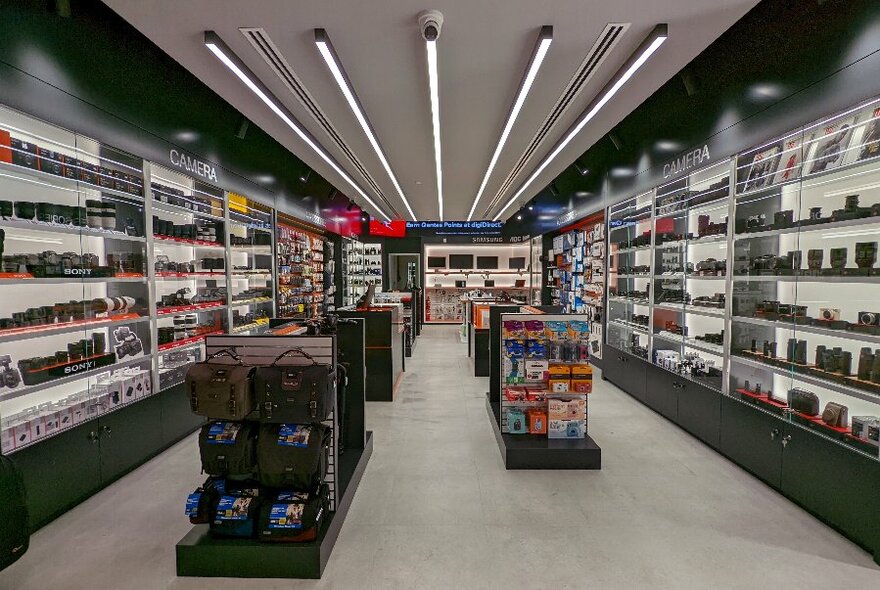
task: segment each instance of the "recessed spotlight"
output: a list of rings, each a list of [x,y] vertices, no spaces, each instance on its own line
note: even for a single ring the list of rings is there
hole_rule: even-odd
[[[215,56],[226,67],[289,128],[344,180],[376,211],[387,220],[392,220],[370,198],[341,167],[330,154],[325,151],[320,145],[295,118],[289,111],[281,106],[279,102],[244,63],[234,54],[214,31],[206,31],[204,37],[204,44]]]
[[[334,79],[370,143],[413,220],[417,219],[393,171],[373,129],[357,96],[330,41],[329,37],[324,29],[315,29],[315,42]]]
[[[667,25],[660,24],[655,27],[616,75],[599,97],[592,102],[586,111],[577,122],[557,145],[546,157],[500,211],[493,218],[494,222],[498,220],[504,213],[560,154],[568,145],[599,112],[619,91],[659,48],[668,38]]]
[[[522,214],[517,214],[516,217],[517,220],[522,220]]]
[[[531,211],[534,209],[534,206],[531,204],[528,205],[528,210]]]
[[[483,179],[475,197],[470,211],[466,219],[470,221],[485,189],[515,122],[520,112],[528,94],[535,80],[552,42],[553,27],[544,25],[541,29],[537,42],[533,50],[529,63],[504,127]]]

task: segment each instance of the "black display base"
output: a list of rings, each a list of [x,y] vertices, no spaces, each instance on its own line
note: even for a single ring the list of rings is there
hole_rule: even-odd
[[[506,469],[560,469],[597,470],[601,469],[601,449],[588,435],[583,439],[550,439],[542,435],[512,435],[502,433],[500,425],[500,405],[490,401],[488,392],[486,406],[494,429],[495,437],[504,461]]]
[[[262,543],[252,539],[216,539],[209,534],[208,525],[197,525],[176,545],[177,576],[199,577],[280,578],[298,578],[319,579],[323,573],[373,449],[373,432],[367,431],[365,449],[347,449],[340,457],[340,494],[336,511],[326,520],[315,541],[306,543],[276,544]]]

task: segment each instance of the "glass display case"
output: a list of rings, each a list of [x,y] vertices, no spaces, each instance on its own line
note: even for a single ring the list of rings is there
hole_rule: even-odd
[[[153,163],[149,164],[152,214],[152,255],[155,284],[156,311],[154,320],[157,338],[159,389],[163,390],[183,382],[187,366],[203,358],[203,342],[206,335],[226,332],[229,328],[227,311],[229,290],[226,221],[226,200],[223,190]]]
[[[607,316],[606,329],[606,344],[641,358],[648,358],[649,342],[652,269],[651,263],[652,257],[652,212],[654,195],[652,191],[624,201],[610,208],[608,214]]]
[[[147,282],[143,161],[90,139],[5,108],[0,108],[0,302],[0,432],[3,454],[12,453],[86,421],[105,414],[153,393],[149,290]]]
[[[880,99],[875,99],[841,114],[818,121],[718,163],[658,187],[653,198],[642,195],[609,208],[608,346],[649,358],[657,366],[752,405],[858,452],[877,457],[880,446],[880,272],[877,262],[880,205]]]
[[[724,366],[723,346],[726,303],[728,220],[730,201],[730,161],[726,160],[657,188],[654,206],[653,235],[653,282],[655,286],[650,324],[652,337],[652,363],[721,392],[723,383],[722,373]]]
[[[236,334],[262,334],[268,329],[269,319],[275,315],[273,264],[274,217],[272,208],[234,193],[228,193],[229,221],[230,277],[231,290],[230,313],[230,332]]]
[[[877,266],[877,234],[880,229],[880,147],[880,101],[874,100],[839,116],[820,121],[738,156],[733,272],[729,393],[838,442],[877,457],[880,420],[880,270]]]

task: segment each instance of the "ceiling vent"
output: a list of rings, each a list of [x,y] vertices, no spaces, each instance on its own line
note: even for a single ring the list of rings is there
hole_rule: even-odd
[[[486,216],[499,203],[544,140],[560,118],[573,102],[601,65],[605,59],[613,50],[619,40],[630,26],[628,23],[616,24],[609,23],[600,34],[589,52],[550,112],[505,180],[486,210]]]
[[[318,105],[264,29],[260,28],[239,28],[241,32],[265,61],[280,80],[308,111],[318,125],[323,129],[342,152],[363,177],[379,198],[390,210],[396,218],[402,218],[395,208],[387,199],[380,187],[332,124],[327,116]]]

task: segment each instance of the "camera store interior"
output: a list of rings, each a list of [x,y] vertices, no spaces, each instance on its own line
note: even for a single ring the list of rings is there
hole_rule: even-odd
[[[0,589],[435,588],[880,588],[880,16],[876,0],[465,1],[403,2],[187,0],[8,0],[0,9]]]

